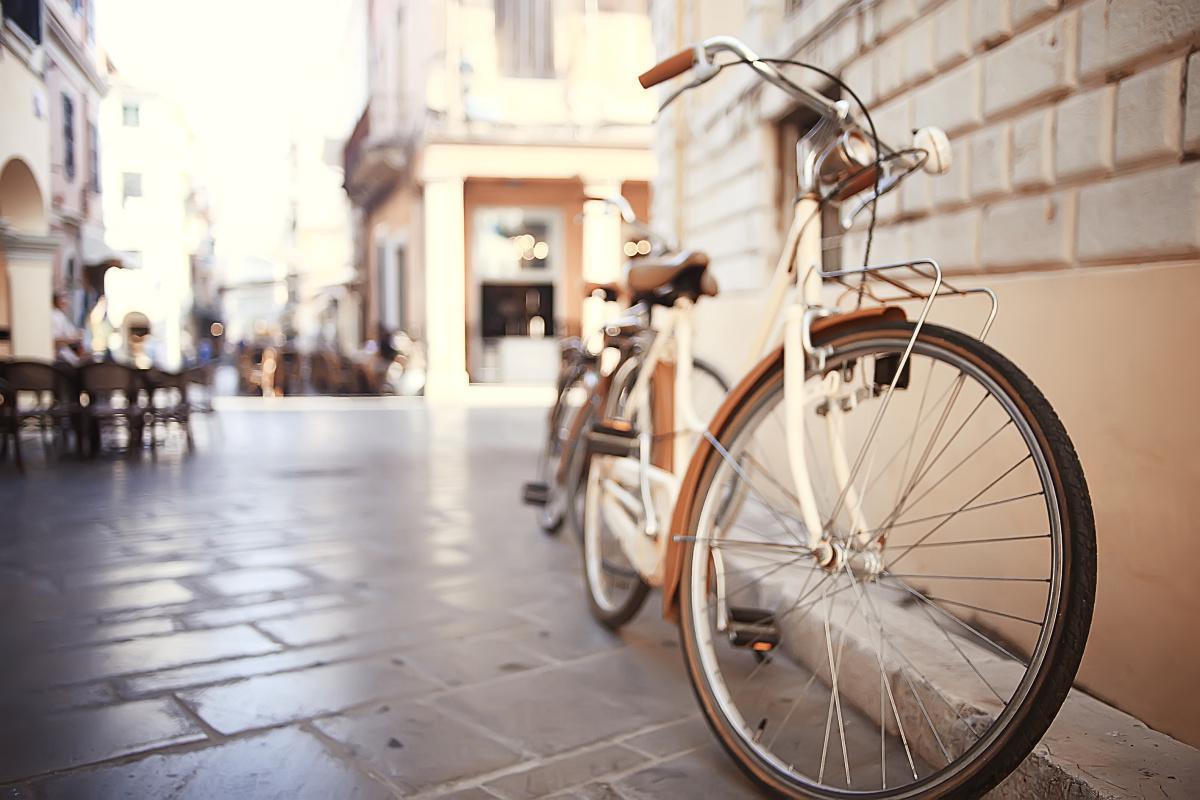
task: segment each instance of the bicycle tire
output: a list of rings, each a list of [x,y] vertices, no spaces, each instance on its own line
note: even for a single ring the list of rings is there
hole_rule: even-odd
[[[635,584],[623,602],[612,608],[607,608],[597,598],[589,576],[588,547],[584,537],[585,515],[577,502],[571,502],[570,507],[578,517],[572,524],[579,533],[585,583],[585,591],[590,611],[595,619],[610,630],[617,630],[633,619],[641,609],[650,592],[650,586],[638,576],[629,577]],[[604,401],[602,417],[623,416],[621,404],[627,389],[631,388],[638,374],[637,361],[629,360],[622,365],[626,371],[614,383]],[[715,367],[700,359],[693,359],[694,371],[708,376],[724,394],[730,389],[728,383]],[[577,488],[586,503],[586,486],[591,472],[587,465],[582,465],[571,473],[576,476]],[[591,454],[585,453],[583,457],[590,463]]]
[[[545,534],[553,536],[560,532],[567,515],[565,505],[571,501],[563,497],[566,487],[557,480],[558,467],[568,444],[561,434],[569,428],[570,421],[564,418],[570,410],[567,404],[567,399],[572,390],[584,382],[587,368],[583,366],[576,366],[558,380],[558,394],[548,420],[546,441],[539,462],[539,479],[546,485],[548,493],[545,504],[537,510],[538,525]],[[577,413],[584,413],[584,408],[579,408]]]
[[[1095,529],[1090,499],[1081,464],[1062,423],[1042,393],[1022,371],[993,348],[960,332],[926,323],[918,341],[952,351],[973,363],[1010,396],[1033,432],[1052,475],[1062,528],[1063,551],[1061,588],[1046,651],[1024,697],[999,732],[974,754],[969,749],[954,762],[972,756],[943,779],[924,786],[917,782],[903,789],[868,793],[873,798],[977,797],[995,787],[1029,754],[1050,725],[1069,692],[1083,654],[1094,604],[1096,573]],[[713,681],[705,670],[698,637],[699,614],[708,612],[693,606],[694,592],[708,592],[696,582],[697,543],[689,540],[683,551],[680,596],[681,648],[689,678],[710,729],[733,760],[756,784],[778,796],[832,800],[864,794],[803,784],[782,771],[750,746],[717,703]],[[743,399],[719,437],[728,449],[774,393],[782,393],[783,360]],[[816,343],[833,348],[835,354],[873,337],[905,342],[914,330],[911,322],[879,321],[832,333]],[[712,489],[722,458],[711,452],[703,469],[685,535],[696,537],[705,497]]]

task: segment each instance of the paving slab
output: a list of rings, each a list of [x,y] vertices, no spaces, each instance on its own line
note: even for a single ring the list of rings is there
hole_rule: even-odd
[[[350,600],[346,596],[337,594],[322,594],[294,598],[197,612],[181,617],[183,623],[190,628],[222,627],[239,623],[253,622],[295,615],[306,612],[347,604]]]
[[[369,701],[429,693],[439,687],[391,660],[338,664],[251,678],[222,686],[181,692],[177,696],[207,724],[223,734],[231,734],[337,712]]]
[[[285,568],[262,568],[258,569],[233,570],[205,578],[205,585],[224,595],[234,595],[258,592],[272,592],[292,589],[309,584],[310,578],[294,570]]]
[[[214,570],[215,566],[211,561],[191,560],[167,560],[155,562],[129,564],[100,570],[84,569],[70,572],[62,580],[67,587],[80,587],[141,582],[162,579],[172,579],[203,574]]]
[[[43,716],[7,715],[0,733],[0,783],[101,761],[169,745],[202,740],[206,738],[201,728],[170,699],[155,699]]]
[[[504,797],[514,800],[529,800],[553,794],[569,787],[580,786],[598,777],[624,771],[646,761],[646,756],[621,745],[607,744],[586,751],[569,754],[487,782],[485,787]]]
[[[628,800],[651,800],[655,798],[688,798],[692,800],[735,800],[739,798],[757,798],[763,795],[719,749],[714,747],[690,752],[638,771],[616,782],[614,786],[617,793]]]
[[[691,712],[695,706],[689,685],[673,677],[669,669],[622,650],[603,654],[553,669],[531,671],[449,692],[438,697],[433,704],[448,708],[507,738],[518,742],[535,753],[548,755],[583,746],[649,725],[679,718]]]
[[[314,725],[319,731],[340,744],[357,760],[404,794],[412,794],[443,784],[510,766],[522,761],[522,754],[473,727],[449,717],[434,708],[413,703],[391,702],[350,714],[316,721]]]
[[[284,729],[199,750],[152,756],[136,761],[51,779],[38,785],[39,797],[49,800],[95,800],[99,798],[171,798],[175,800],[210,800],[214,798],[254,798],[258,800],[287,800],[341,798],[348,800],[381,800],[394,797],[386,787],[346,761],[329,752],[314,736],[298,729]]]
[[[232,657],[262,654],[281,650],[280,646],[249,626],[241,625],[221,629],[198,631],[187,631],[137,638],[131,640],[89,647],[58,650],[29,659],[21,665],[20,680],[31,684],[52,685],[168,668],[196,662],[212,661]]]

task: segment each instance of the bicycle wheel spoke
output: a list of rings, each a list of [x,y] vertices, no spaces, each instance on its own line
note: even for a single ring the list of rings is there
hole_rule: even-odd
[[[935,465],[982,406],[990,395],[985,391],[978,402],[967,415],[947,440],[937,454],[924,465],[914,470],[913,476],[907,484],[897,508],[906,504],[906,500]],[[953,474],[953,468],[946,473]],[[915,505],[916,501],[908,505]],[[1011,422],[1010,418],[1007,422]]]
[[[895,383],[889,385],[877,410],[862,443],[859,448],[844,485],[839,493],[824,529],[829,531],[848,495],[850,487],[854,485],[868,449],[873,443],[884,417],[891,406],[891,402],[895,392]],[[898,375],[909,362],[917,338],[915,330],[913,335],[906,344],[897,364]]]
[[[846,781],[848,787],[852,785],[846,741],[844,721],[839,688],[838,671],[842,650],[840,645],[844,645],[845,631],[848,626],[844,626],[837,659],[835,660],[833,651],[829,620],[832,615],[832,605],[830,605],[824,624],[826,646],[832,683],[831,692],[831,697],[836,709],[839,736],[844,764]],[[822,761],[822,771],[824,767],[824,755]]]
[[[891,688],[890,682],[884,680],[884,663],[882,651],[869,635],[868,638],[875,650],[881,677],[881,683],[886,690],[887,696],[905,752],[909,767],[914,780],[918,780],[917,772],[908,740]],[[852,579],[851,583],[859,597],[860,605],[865,592],[858,586],[858,582]],[[884,715],[881,713],[881,740],[883,735]],[[879,626],[880,636],[882,641],[882,622],[877,621]]]
[[[1043,621],[1032,619],[1018,615],[946,598],[931,595],[927,595],[928,599],[936,603],[938,602],[980,612],[1039,626],[1043,626]]]
[[[803,543],[800,537],[791,530],[784,520],[780,511],[766,501],[745,472],[728,451],[709,431],[704,431],[704,437],[733,470],[746,484],[749,490],[757,496],[773,515],[781,528],[799,543]]]
[[[933,373],[937,366],[935,361],[930,367],[928,378],[925,382],[920,401],[915,416],[916,422],[912,431],[898,450],[897,455],[902,448],[905,452],[905,458],[899,474],[902,478],[906,474],[911,457],[913,445],[916,439],[916,435],[922,425],[923,413],[929,390],[933,383]],[[903,491],[903,482],[897,482],[897,494],[895,505],[899,505],[901,492]],[[881,474],[885,473],[894,458],[887,461],[881,469]],[[869,481],[864,488],[864,496],[873,484]],[[947,387],[947,394],[953,383],[952,381]]]
[[[907,593],[938,611],[944,617],[962,627],[984,642],[989,646],[1003,653],[1010,658],[1028,668],[1028,662],[1014,654],[1009,650],[964,621],[936,604],[937,598],[933,598],[923,593],[901,580],[895,579],[886,574],[880,577],[894,580],[898,585],[898,589]]]
[[[948,765],[952,760],[931,717],[926,708],[920,694],[904,670],[904,665],[900,665],[899,672],[906,682],[922,714],[928,725],[938,747]],[[882,623],[882,617],[875,606],[868,590],[864,589],[867,602],[874,615],[880,622],[879,630],[881,638],[881,643],[891,641]],[[941,693],[937,692],[961,721],[961,716],[958,712]],[[893,648],[901,658],[905,659],[906,663],[912,664],[904,653],[893,645]],[[918,672],[919,676],[927,685],[931,684]]]
[[[966,509],[971,504],[999,483],[1033,456],[1028,454],[1005,471],[969,499],[965,503],[926,533],[912,545],[908,547],[886,565],[885,569],[890,569],[894,564],[905,556],[917,545],[928,539]]]
[[[1013,422],[1009,419],[962,459],[949,469],[933,484],[912,501],[896,507],[887,515],[886,519],[894,519],[903,514],[904,510],[914,507],[935,490],[945,481],[952,476],[972,457],[981,450]],[[913,491],[930,471],[926,470],[916,481],[913,485]]]
[[[1026,535],[1007,537],[992,537],[977,539],[958,540],[942,542],[925,542],[913,545],[914,549],[919,548],[924,549],[940,547],[958,546],[982,544],[993,544],[1003,542],[1030,541],[1050,538],[1051,534]]]
[[[772,567],[765,573],[731,591],[726,593],[726,600],[760,584],[768,578],[776,574],[787,567],[798,563],[806,556],[802,556],[791,560],[783,562]]]
[[[966,381],[966,374],[960,370],[958,374],[952,381],[953,388],[950,397],[939,418],[913,470],[914,477],[921,473],[927,460],[941,434],[945,424],[949,417]],[[902,483],[905,488],[902,493],[900,502],[903,502],[903,495],[911,491],[911,478],[908,484]]]
[[[716,549],[738,548],[742,547],[749,548],[765,548],[773,550],[794,553],[801,551],[806,555],[812,552],[806,547],[799,547],[795,545],[764,541],[745,540],[722,538],[703,539],[699,537],[677,536],[673,540],[680,542],[699,542]]]
[[[1044,491],[1036,491],[1000,500],[983,503],[949,512],[941,513],[896,523],[889,527],[893,530],[899,527],[904,527],[931,521],[959,514],[988,508],[1044,495]],[[864,533],[872,534],[885,530],[884,528],[874,528]],[[915,543],[908,547],[913,548],[919,546]]]
[[[915,441],[918,433],[933,417],[934,413],[951,392],[958,379],[953,377],[925,415],[885,462],[875,480],[864,489],[864,494],[874,487],[878,480],[903,452],[908,452],[911,456],[911,448]],[[897,494],[894,502],[898,504],[904,486],[902,482],[897,485]],[[906,457],[904,465],[900,473],[902,477],[907,471],[909,457]]]
[[[907,574],[901,573],[889,573],[893,577],[902,579],[943,580],[988,581],[1034,583],[1048,583],[1050,579],[1046,578],[998,576],[974,576],[929,574],[911,573]]]
[[[751,467],[753,467],[761,474],[777,489],[792,502],[797,511],[800,509],[800,503],[793,491],[774,478],[762,463],[747,451],[744,455]]]
[[[925,605],[918,605],[934,626],[940,631],[947,641],[963,660],[966,661],[972,671],[995,697],[1002,704],[1006,703],[1004,699],[991,683],[984,676],[975,664],[942,626],[938,625]]]

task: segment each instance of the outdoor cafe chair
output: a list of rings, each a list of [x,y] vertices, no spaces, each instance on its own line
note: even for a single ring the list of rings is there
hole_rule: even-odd
[[[143,404],[142,395],[147,385],[142,371],[117,362],[105,361],[82,364],[78,369],[79,385],[84,403],[81,410],[82,427],[91,457],[99,453],[101,426],[114,427],[123,422],[129,431],[129,449],[132,454],[142,441],[148,407]]]
[[[213,400],[214,366],[211,362],[186,369],[182,374],[184,385],[185,398],[191,412],[209,414],[214,412]]]
[[[157,429],[159,425],[165,426],[172,422],[176,422],[184,432],[188,449],[191,450],[193,444],[190,422],[191,407],[187,397],[188,380],[185,373],[170,372],[152,368],[142,373],[147,394],[148,406],[148,417],[151,426],[150,437],[152,449],[157,447]]]
[[[18,471],[23,472],[23,465],[17,437],[17,429],[15,413],[16,400],[15,393],[10,384],[0,378],[0,458],[6,457],[10,438],[14,441],[14,455]]]
[[[48,439],[65,442],[70,432],[78,434],[80,405],[73,371],[66,366],[33,360],[12,360],[0,364],[0,375],[9,387],[5,400],[7,426],[18,464],[23,467],[20,440],[22,430],[31,428],[41,432],[44,447]]]

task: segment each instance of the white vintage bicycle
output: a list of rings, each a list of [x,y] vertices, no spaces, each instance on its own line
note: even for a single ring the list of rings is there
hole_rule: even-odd
[[[1042,394],[1018,368],[982,341],[997,310],[989,290],[949,286],[934,260],[825,270],[822,261],[822,210],[836,204],[845,223],[916,168],[939,174],[949,169],[947,138],[938,130],[919,131],[911,148],[890,148],[877,140],[865,108],[861,125],[848,101],[831,101],[791,80],[778,66],[731,37],[715,37],[667,59],[640,77],[646,88],[688,72],[692,79],[664,102],[740,63],[817,113],[822,120],[797,146],[798,195],[752,348],[749,371],[711,420],[698,420],[690,401],[694,303],[716,290],[703,255],[687,252],[631,264],[625,278],[635,299],[661,308],[663,317],[642,348],[605,377],[603,416],[591,432],[582,525],[586,584],[593,613],[605,624],[616,628],[634,616],[652,586],[663,587],[665,616],[678,620],[688,674],[713,733],[747,773],[767,789],[790,797],[956,797],[981,795],[1016,767],[1047,729],[1074,680],[1090,622],[1096,577],[1094,523],[1083,472],[1065,430]],[[986,317],[978,336],[929,323],[935,298],[980,298]],[[782,346],[768,348],[781,326]]]

